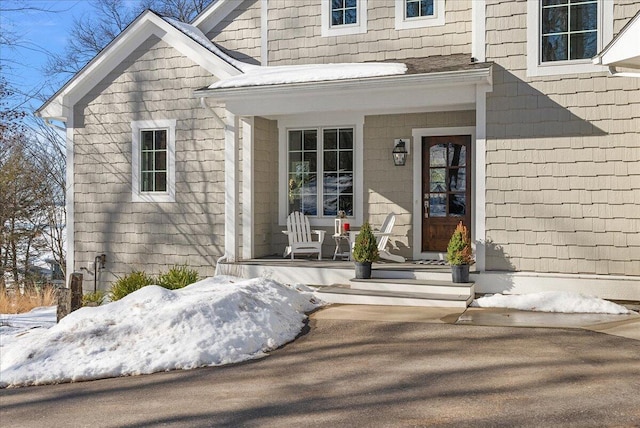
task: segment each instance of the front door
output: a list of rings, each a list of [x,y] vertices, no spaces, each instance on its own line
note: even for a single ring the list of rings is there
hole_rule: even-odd
[[[445,252],[450,238],[458,222],[461,221],[471,231],[471,149],[471,136],[467,135],[455,136],[422,137],[422,193],[423,197],[422,212],[422,252]]]

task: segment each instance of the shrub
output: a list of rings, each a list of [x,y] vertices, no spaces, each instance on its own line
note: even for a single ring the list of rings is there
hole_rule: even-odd
[[[83,295],[82,302],[83,306],[98,306],[102,304],[104,300],[105,296],[105,292],[100,290],[84,294]]]
[[[356,238],[356,239],[353,251],[353,259],[357,262],[365,263],[367,262],[371,263],[377,261],[379,256],[379,252],[377,246],[377,242],[369,223],[365,222]]]
[[[193,269],[189,269],[185,264],[181,266],[174,266],[165,273],[161,273],[158,277],[158,285],[171,290],[182,288],[199,280],[199,276],[197,271]]]
[[[118,279],[111,288],[110,295],[111,300],[114,301],[121,299],[127,295],[145,286],[154,284],[157,281],[151,276],[142,271],[135,271]]]
[[[467,228],[460,222],[459,222],[449,242],[447,249],[447,260],[450,265],[472,265],[474,262],[469,234]]]

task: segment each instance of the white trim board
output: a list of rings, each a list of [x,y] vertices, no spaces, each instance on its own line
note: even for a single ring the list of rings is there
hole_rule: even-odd
[[[470,273],[471,280],[475,282],[477,293],[526,294],[547,291],[561,291],[574,292],[598,297],[603,299],[640,301],[640,277],[634,277],[599,275],[561,274],[551,274],[527,272],[508,272],[486,271],[479,273]]]

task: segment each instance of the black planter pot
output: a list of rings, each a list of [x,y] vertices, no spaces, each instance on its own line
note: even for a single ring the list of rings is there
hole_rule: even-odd
[[[452,271],[452,283],[469,283],[469,265],[451,265]]]
[[[370,262],[355,262],[355,275],[356,279],[367,279],[371,278],[372,263]]]

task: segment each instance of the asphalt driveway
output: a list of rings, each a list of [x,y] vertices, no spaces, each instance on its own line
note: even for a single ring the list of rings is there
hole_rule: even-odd
[[[363,321],[316,316],[311,320],[308,334],[263,359],[226,367],[200,369],[70,384],[0,390],[0,424],[4,427],[214,426],[287,427],[291,426],[364,427],[421,426],[577,426],[640,426],[640,341],[583,330],[472,326],[421,322]]]

